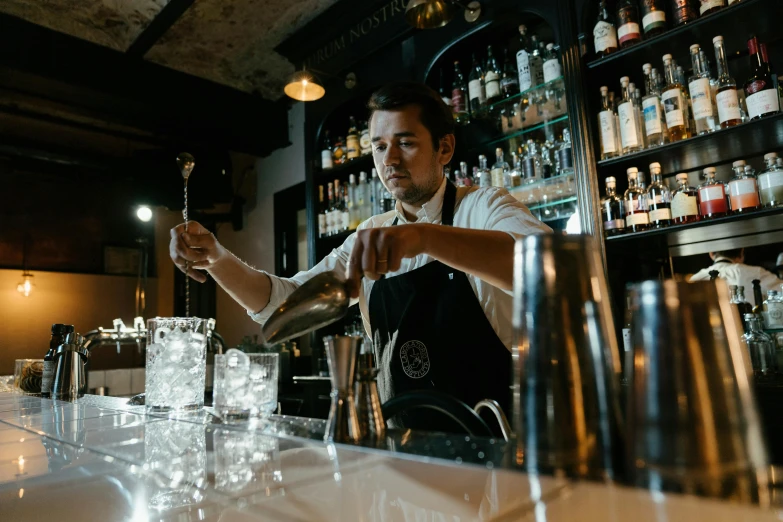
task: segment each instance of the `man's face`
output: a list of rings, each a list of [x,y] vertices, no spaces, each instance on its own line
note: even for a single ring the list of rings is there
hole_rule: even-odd
[[[374,111],[370,123],[370,133],[372,138],[374,162],[382,183],[397,200],[412,205],[419,205],[427,201],[438,189],[442,180],[442,167],[450,160],[453,150],[447,143],[438,150],[434,149],[430,132],[420,121],[420,108],[414,104],[390,111]]]

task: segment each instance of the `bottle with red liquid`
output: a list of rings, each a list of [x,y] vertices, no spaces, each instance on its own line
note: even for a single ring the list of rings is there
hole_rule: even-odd
[[[746,165],[744,166],[735,168],[735,177],[729,183],[729,189],[731,208],[733,213],[744,213],[761,208],[757,182],[752,166]]]
[[[617,31],[620,48],[625,48],[642,41],[640,21],[638,6],[635,0],[620,0],[617,5]]]
[[[715,180],[716,169],[713,167],[708,167],[703,170],[705,181],[699,187],[699,207],[701,216],[708,219],[722,217],[728,214],[729,210],[726,195],[726,189],[724,184]]]

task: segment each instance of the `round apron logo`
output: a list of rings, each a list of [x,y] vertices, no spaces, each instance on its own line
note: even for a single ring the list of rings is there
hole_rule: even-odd
[[[421,341],[407,341],[401,348],[400,354],[403,370],[408,377],[415,378],[422,378],[427,374],[430,368],[430,363],[428,353],[426,347]]]

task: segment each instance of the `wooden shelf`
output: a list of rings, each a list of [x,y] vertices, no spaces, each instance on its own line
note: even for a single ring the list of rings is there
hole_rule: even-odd
[[[680,172],[686,172],[705,167],[761,155],[771,151],[779,151],[783,146],[783,113],[748,122],[737,126],[635,153],[597,162],[601,178],[612,175],[619,179],[625,179],[626,168],[635,167],[646,172],[648,164],[654,161],[660,163],[665,176],[673,176]]]
[[[698,19],[694,22],[673,28],[662,34],[588,63],[587,68],[592,69],[603,68],[616,70],[629,69],[621,77],[631,72],[640,72],[643,64],[649,62],[660,70],[661,57],[670,52],[676,59],[680,54],[686,57],[691,44],[698,43],[711,55],[712,40],[715,36],[723,35],[728,56],[747,52],[747,41],[752,31],[762,41],[779,38],[780,17],[773,14],[780,12],[780,0],[744,0],[710,15]],[[752,27],[738,26],[738,16],[744,21],[752,21]],[[602,76],[614,79],[614,75],[604,75],[602,70]]]

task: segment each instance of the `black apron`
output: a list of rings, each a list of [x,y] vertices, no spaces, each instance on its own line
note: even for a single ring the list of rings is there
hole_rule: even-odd
[[[436,390],[447,393],[473,407],[482,399],[494,399],[509,414],[511,370],[511,354],[496,335],[465,274],[436,260],[412,271],[376,281],[371,291],[369,302],[369,313],[378,364],[383,365],[379,377],[379,387],[391,396],[414,390]],[[427,409],[415,409],[400,416],[405,428],[435,431],[459,431],[457,425],[443,415]],[[442,225],[452,226],[456,200],[456,187],[447,180],[442,211]],[[398,225],[396,218],[391,226]],[[488,424],[494,427],[496,420]]]

